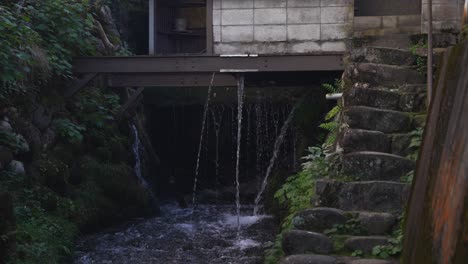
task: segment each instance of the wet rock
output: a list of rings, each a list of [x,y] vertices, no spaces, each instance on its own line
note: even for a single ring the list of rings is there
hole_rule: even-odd
[[[0,120],[0,130],[8,132],[12,132],[12,127],[8,121],[4,120]]]
[[[363,88],[360,83],[356,83],[352,88],[345,90],[344,95],[344,101],[345,107],[354,106],[365,106],[397,111],[400,110],[400,94],[396,92],[390,91],[386,89],[370,88]]]
[[[409,192],[409,185],[402,183],[383,181],[344,182],[340,182],[331,180],[318,180],[316,183],[317,206],[332,207],[350,211],[364,211],[387,212],[401,212],[408,198]]]
[[[344,121],[348,124],[350,128],[355,128],[367,130],[371,130],[380,131],[384,133],[394,133],[398,132],[407,131],[411,128],[411,124],[412,122],[411,118],[408,114],[401,112],[389,110],[384,110],[376,108],[367,107],[363,106],[354,106],[346,109],[344,113]]]
[[[416,63],[416,56],[410,52],[406,50],[394,48],[382,47],[363,47],[363,48],[351,50],[351,59],[355,62],[365,62],[381,64],[396,65],[404,65],[408,66],[412,65]]]
[[[361,237],[352,237],[346,240],[345,242],[345,246],[348,250],[353,251],[360,250],[365,253],[370,253],[375,246],[388,244],[388,239],[387,237],[379,236],[363,236]]]
[[[42,130],[48,127],[50,124],[52,120],[52,115],[49,110],[44,107],[43,105],[39,105],[36,109],[33,114],[32,122],[35,126],[41,130]]]
[[[321,255],[303,254],[299,255],[292,255],[285,258],[280,261],[279,264],[334,264],[336,263],[336,259],[334,257]]]
[[[25,175],[26,173],[24,166],[25,165],[21,162],[16,160],[12,160],[8,166],[7,170],[14,174],[19,175]]]
[[[322,234],[307,231],[297,230],[292,230],[283,234],[282,246],[284,251],[285,251],[286,255],[301,254],[308,253],[329,254],[333,249],[333,244],[331,239]]]
[[[368,63],[356,63],[349,65],[346,75],[350,77],[352,81],[366,82],[371,84],[380,85],[394,85],[417,84],[424,84],[426,80],[424,76],[417,71],[406,66],[388,65],[384,64]]]
[[[54,144],[56,139],[56,135],[55,131],[50,128],[46,128],[48,129],[43,133],[42,134],[41,141],[42,145],[42,149],[45,150],[47,149]]]
[[[387,233],[391,231],[396,222],[396,218],[394,215],[387,213],[365,212],[358,212],[357,217],[357,221],[358,219],[360,225],[368,234],[375,235],[379,235]]]
[[[378,152],[363,151],[361,152],[356,152],[344,155],[343,158],[343,170],[345,174],[358,177],[362,180],[386,180],[399,181],[401,177],[414,169],[415,165],[413,161],[403,157],[391,154]]]
[[[301,212],[296,215],[293,220],[293,224],[296,229],[311,231],[316,232],[323,232],[324,230],[332,228],[335,224],[342,224],[346,223],[346,218],[343,211],[333,208],[315,208],[311,209],[308,209]]]
[[[403,94],[400,98],[399,107],[402,111],[409,112],[423,112],[427,110],[427,104],[426,106],[427,99],[427,95],[424,93],[405,93],[407,94]]]
[[[360,151],[367,151],[390,152],[390,140],[384,133],[377,131],[373,131],[358,129],[345,129],[340,140],[340,144],[343,149],[345,153]]]

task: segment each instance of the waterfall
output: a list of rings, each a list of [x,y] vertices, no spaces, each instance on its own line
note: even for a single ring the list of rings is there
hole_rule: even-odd
[[[300,103],[298,102],[293,108],[290,112],[288,117],[286,121],[284,123],[281,129],[280,133],[276,139],[273,150],[273,154],[271,158],[264,178],[262,184],[261,188],[255,199],[254,214],[255,215],[257,215],[259,208],[259,204],[261,200],[264,191],[265,191],[268,181],[268,179],[272,171],[279,153],[279,152],[290,124],[292,122],[294,115],[295,110],[296,110]]]
[[[238,89],[237,93],[238,97],[238,108],[237,119],[238,123],[237,130],[237,146],[236,159],[237,157],[236,164],[236,205],[237,221],[238,231],[240,231],[240,206],[241,208],[240,201],[240,185],[239,181],[240,161],[241,138],[242,124],[243,105],[244,101],[244,85],[245,79],[244,75],[240,75],[238,79]]]
[[[150,191],[152,193],[147,182],[144,178],[142,174],[141,163],[140,150],[142,146],[139,136],[138,130],[134,124],[131,124],[132,133],[134,138],[134,142],[132,146],[133,153],[135,158],[135,162],[134,171],[139,180],[140,184],[146,189]]]
[[[220,184],[219,179],[219,134],[220,132],[222,119],[224,111],[224,107],[222,107],[219,115],[219,119],[217,119],[216,114],[216,113],[212,108],[211,111],[213,121],[213,125],[215,134],[215,187],[216,197],[218,200],[218,188]]]
[[[209,104],[211,96],[211,92],[213,85],[216,72],[213,72],[211,80],[210,85],[208,88],[207,95],[207,99],[205,103],[204,109],[203,116],[201,131],[199,145],[198,149],[196,165],[194,181],[192,199],[192,203],[195,209],[196,205],[196,196],[198,177],[199,173],[200,157],[203,144],[203,140],[205,128],[205,124],[206,122]]]

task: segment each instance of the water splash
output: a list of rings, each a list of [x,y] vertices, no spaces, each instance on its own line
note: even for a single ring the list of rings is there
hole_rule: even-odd
[[[261,188],[255,199],[254,214],[255,215],[257,215],[259,210],[259,204],[262,198],[262,196],[266,188],[268,181],[268,179],[272,171],[279,153],[280,148],[282,145],[284,141],[285,136],[290,125],[293,119],[295,111],[298,107],[300,103],[299,101],[293,108],[290,112],[288,117],[286,121],[284,123],[282,127],[279,135],[276,139],[273,150],[273,154],[272,156],[264,178],[262,184]]]
[[[192,203],[194,208],[196,208],[196,196],[198,179],[200,162],[200,157],[203,144],[203,140],[205,128],[205,124],[206,122],[209,104],[211,97],[211,93],[213,85],[216,72],[213,72],[211,80],[210,85],[208,88],[207,95],[207,99],[205,103],[203,115],[202,125],[201,129],[200,140],[198,149],[196,166],[195,173],[193,189],[192,198]]]
[[[131,124],[131,128],[133,137],[134,138],[134,142],[132,146],[132,149],[135,159],[134,171],[136,176],[137,176],[140,183],[145,189],[150,190],[149,185],[145,178],[144,178],[142,174],[141,161],[140,150],[142,147],[141,141],[140,140],[138,131],[135,125],[136,124]]]
[[[238,108],[237,119],[238,123],[237,130],[237,146],[236,159],[237,157],[236,164],[236,210],[237,216],[238,230],[239,232],[241,227],[240,222],[240,210],[241,206],[240,201],[240,185],[239,181],[240,163],[240,156],[242,129],[242,116],[243,112],[244,94],[245,76],[241,74],[238,78],[238,89],[237,93],[238,97]]]

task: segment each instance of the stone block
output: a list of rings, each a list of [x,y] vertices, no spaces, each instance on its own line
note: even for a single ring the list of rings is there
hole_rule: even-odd
[[[346,46],[345,42],[341,41],[326,41],[328,42],[323,42],[321,45],[321,51],[334,51],[339,52],[339,51],[343,52],[346,51]]]
[[[321,51],[321,45],[320,45],[316,42],[312,41],[308,41],[306,42],[292,43],[288,43],[288,52],[293,54],[296,53],[309,53],[319,51]]]
[[[354,4],[354,0],[321,0],[320,2],[320,6],[326,7],[329,6],[353,6]]]
[[[254,12],[254,22],[256,25],[269,24],[285,24],[287,15],[286,14],[286,9],[282,8],[268,8],[266,9],[255,9]]]
[[[213,26],[213,38],[214,42],[221,42],[221,26]]]
[[[398,25],[399,27],[412,26],[420,26],[421,24],[421,15],[406,15],[402,16],[398,16]]]
[[[373,235],[381,235],[390,232],[392,228],[395,224],[397,219],[394,215],[387,213],[365,212],[359,212],[357,218],[359,224],[368,234]]]
[[[320,6],[320,0],[288,0],[287,2],[287,6],[290,7],[316,7]]]
[[[251,26],[222,26],[221,36],[222,40],[222,42],[248,42],[253,41],[253,25],[249,25]]]
[[[411,123],[411,118],[408,114],[401,112],[390,110],[384,110],[377,108],[368,107],[362,106],[353,106],[347,108],[344,112],[344,119],[350,128],[356,128],[360,129],[369,130],[380,131],[384,133],[394,133],[404,131],[409,131]]]
[[[398,25],[398,17],[396,16],[383,16],[382,19],[382,27],[385,28],[396,28]]]
[[[253,9],[233,9],[231,10],[222,10],[222,13],[221,22],[223,26],[230,25],[249,25],[253,24]]]
[[[292,221],[295,229],[310,231],[315,232],[323,232],[324,230],[332,228],[335,225],[345,224],[347,220],[344,212],[340,210],[333,208],[327,208],[317,207],[319,208],[307,209],[296,214]]]
[[[214,26],[218,26],[221,25],[221,10],[213,10],[213,24]]]
[[[358,31],[362,30],[373,29],[378,29],[382,27],[382,17],[378,16],[361,16],[359,17],[355,17],[354,20],[354,30]]]
[[[390,148],[391,144],[390,140],[383,132],[364,130],[346,128],[342,134],[340,141],[341,146],[345,153],[360,151],[377,151],[386,153],[390,152]]]
[[[253,6],[254,0],[222,0],[222,9],[230,9],[251,8],[249,9],[253,8]]]
[[[264,25],[260,26],[255,26],[254,31],[254,40],[257,41],[263,42],[264,41],[268,42],[281,41],[286,41],[287,38],[286,25]]]
[[[345,247],[351,251],[354,251],[359,250],[365,253],[371,253],[374,247],[380,245],[385,245],[389,243],[388,239],[387,237],[377,236],[370,236],[368,237],[354,237],[350,238],[345,241]]]
[[[443,21],[447,20],[460,19],[462,16],[463,12],[464,11],[460,9],[458,5],[454,4],[437,4],[433,3],[432,7],[433,15],[433,20],[436,21]],[[428,17],[428,11],[427,4],[424,4],[422,8],[422,16],[424,21],[427,21]]]
[[[213,9],[221,9],[221,0],[213,0]]]
[[[286,7],[287,1],[288,0],[255,0],[254,3],[254,7],[257,8],[264,8],[281,7]]]
[[[350,24],[324,24],[322,25],[321,26],[321,39],[322,41],[327,40],[333,40],[344,39],[348,38],[352,36],[352,25]]]
[[[322,7],[321,10],[321,22],[322,24],[327,23],[333,24],[342,23],[351,23],[353,20],[354,13],[354,9],[351,7]]]
[[[304,254],[301,254],[297,255],[292,255],[285,258],[280,261],[279,264],[337,264],[337,261],[334,257],[322,255]]]
[[[288,8],[287,10],[288,24],[303,24],[316,23],[320,23],[320,8],[316,7],[312,7],[310,8]]]
[[[292,230],[284,233],[283,236],[282,245],[286,255],[300,254],[311,253],[326,254],[330,253],[333,249],[333,244],[331,239],[322,234],[318,233],[311,232],[299,230]]]
[[[312,24],[310,25],[288,25],[288,40],[294,41],[297,40],[319,40],[320,38],[320,25],[316,24]]]

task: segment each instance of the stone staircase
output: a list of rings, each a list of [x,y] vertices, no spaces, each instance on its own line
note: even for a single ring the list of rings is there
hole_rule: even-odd
[[[406,157],[411,138],[409,133],[422,125],[421,120],[415,117],[415,113],[425,112],[425,77],[416,70],[416,56],[405,50],[388,47],[368,47],[355,48],[349,56],[349,62],[343,78],[352,85],[344,91],[343,100],[344,109],[343,120],[345,126],[339,138],[339,147],[341,153],[343,172],[351,180],[323,179],[316,181],[316,207],[297,214],[293,221],[294,229],[283,234],[282,246],[286,256],[280,263],[285,264],[379,264],[399,263],[395,260],[384,260],[350,256],[354,251],[364,256],[370,256],[374,246],[387,245],[398,223],[398,218],[401,214],[409,197],[409,184],[402,182],[400,178],[415,169],[415,162]]]

